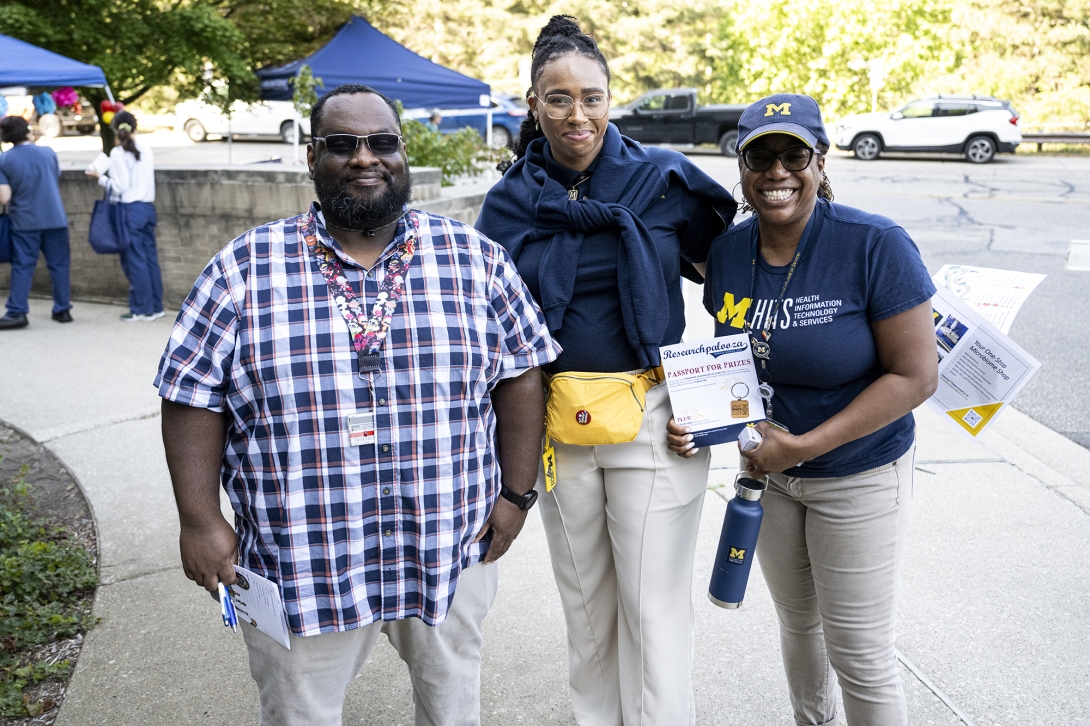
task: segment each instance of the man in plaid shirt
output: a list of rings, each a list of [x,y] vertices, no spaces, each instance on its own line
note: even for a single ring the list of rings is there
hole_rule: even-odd
[[[235,582],[235,563],[279,584],[291,633],[290,650],[243,622],[252,675],[259,685],[262,724],[341,724],[345,688],[364,664],[380,632],[386,632],[412,673],[417,724],[479,725],[481,624],[497,591],[496,561],[516,538],[533,503],[544,421],[544,400],[539,366],[554,360],[560,352],[506,251],[463,223],[407,208],[412,186],[395,106],[375,90],[353,84],[332,90],[313,107],[308,162],[319,203],[306,214],[254,228],[224,248],[201,274],[181,310],[155,380],[163,400],[163,437],[181,520],[181,552],[185,575],[210,591]],[[234,529],[220,515],[218,502],[221,482],[236,512]]]

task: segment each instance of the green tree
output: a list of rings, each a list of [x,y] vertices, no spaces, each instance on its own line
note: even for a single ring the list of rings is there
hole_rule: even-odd
[[[171,85],[184,97],[197,97],[213,80],[225,85],[231,100],[257,98],[257,83],[245,55],[246,42],[241,32],[210,5],[199,0],[177,0],[171,4],[150,0],[82,0],[78,3],[67,0],[7,0],[0,7],[0,27],[4,33],[80,61],[101,66],[118,101],[130,104],[156,86]],[[87,89],[87,95],[97,108],[106,95],[101,89]],[[102,124],[103,150],[112,149],[113,141],[109,128]]]
[[[1024,117],[1024,125],[1062,126],[1085,131],[1090,123],[1090,0],[967,0],[956,5],[951,25],[952,37],[967,56],[966,62],[950,73],[927,81],[928,89],[937,92],[970,92],[994,95],[1014,101]]]
[[[129,104],[157,85],[172,85],[189,98],[198,95],[212,79],[227,81],[239,96],[256,93],[256,83],[246,56],[246,41],[239,29],[210,4],[196,0],[180,0],[170,3],[148,0],[7,0],[0,7],[0,26],[4,33],[69,57],[102,67],[118,101]],[[205,75],[209,63],[211,79]]]
[[[872,104],[883,107],[910,94],[918,80],[956,67],[963,59],[950,39],[951,6],[948,0],[910,0],[838,2],[834,0],[775,0],[757,5],[732,0],[735,4],[722,15],[716,37],[706,50],[712,77],[707,87],[708,95],[716,101],[747,102],[777,92],[805,93],[818,99],[829,121],[847,113],[872,110]]]

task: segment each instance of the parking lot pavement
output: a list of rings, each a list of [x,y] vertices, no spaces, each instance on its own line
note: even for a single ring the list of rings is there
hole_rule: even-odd
[[[1015,407],[1079,444],[1090,449],[1090,285],[1090,273],[1064,269],[1069,240],[1090,238],[1090,157],[1062,157],[1001,155],[988,165],[973,165],[952,157],[907,157],[864,162],[834,151],[825,165],[838,202],[889,217],[903,226],[915,240],[932,274],[945,264],[961,264],[1042,273],[1048,276],[1028,299],[1011,328],[1010,337],[1042,362],[1042,367],[1014,402]],[[692,160],[730,190],[738,183],[738,160],[709,154],[693,154]]]
[[[236,140],[229,144],[224,140],[219,139],[202,142],[193,142],[183,133],[163,129],[147,133],[137,133],[140,139],[152,148],[157,166],[198,166],[231,164],[242,165],[262,163],[279,163],[291,165],[295,163],[295,153],[292,145],[276,141]],[[76,168],[85,169],[101,151],[101,139],[97,136],[67,136],[40,140],[38,144],[52,148],[57,152],[62,168]],[[306,144],[299,144],[298,158],[299,165],[305,165],[306,153]]]
[[[926,410],[919,413],[913,524],[906,559],[898,633],[912,726],[955,726],[963,713],[969,726],[1085,725],[1090,703],[1090,499],[1090,453],[1012,409],[977,443]],[[182,576],[177,553],[178,524],[159,436],[158,401],[150,384],[170,327],[170,317],[144,324],[121,324],[118,306],[76,303],[73,325],[52,324],[48,301],[32,300],[31,326],[0,337],[0,418],[48,446],[73,473],[91,504],[98,528],[102,579],[94,607],[102,622],[88,635],[57,725],[255,724],[257,692],[249,677],[243,640],[221,627],[215,602]],[[713,450],[713,469],[700,528],[694,583],[697,723],[710,726],[792,724],[779,655],[776,619],[759,567],[754,569],[743,608],[728,612],[711,605],[705,594],[736,459],[729,446]],[[573,723],[566,688],[565,631],[539,515],[532,512],[522,535],[501,563],[501,589],[486,622],[481,683],[484,725]],[[347,694],[345,724],[392,726],[412,723],[407,670],[384,640]]]

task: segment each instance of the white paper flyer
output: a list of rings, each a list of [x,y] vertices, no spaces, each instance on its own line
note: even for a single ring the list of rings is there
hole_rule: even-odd
[[[932,301],[936,340],[939,382],[936,392],[927,402],[930,407],[949,418],[970,436],[976,437],[989,426],[1005,405],[1009,404],[1040,367],[1040,363],[948,289],[940,285]]]
[[[235,565],[234,569],[238,578],[237,582],[231,586],[231,600],[234,605],[240,622],[245,621],[290,650],[289,631],[278,585],[270,580],[239,566]]]
[[[758,392],[758,381],[748,338],[745,334],[738,334],[662,347],[660,351],[675,420],[680,425],[690,427],[695,445],[700,447],[736,441],[741,430],[749,423],[764,420],[763,403]]]
[[[1016,315],[1032,291],[1046,276],[1041,274],[959,265],[944,265],[932,278],[937,288],[946,288],[1002,333],[1007,334]]]

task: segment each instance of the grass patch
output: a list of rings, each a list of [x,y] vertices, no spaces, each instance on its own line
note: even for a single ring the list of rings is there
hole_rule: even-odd
[[[1037,142],[1031,141],[1024,141],[1016,148],[1016,154],[1021,155],[1062,156],[1090,156],[1090,144],[1043,143],[1041,152],[1037,150]]]
[[[91,599],[98,582],[92,556],[70,536],[68,530],[35,514],[30,485],[25,481],[29,466],[23,466],[15,480],[0,483],[0,717],[36,716],[52,708],[52,701],[32,697],[28,689],[49,680],[63,683],[69,677],[73,663],[68,658],[52,657],[48,644],[82,635],[94,625],[95,619],[90,613]]]

